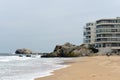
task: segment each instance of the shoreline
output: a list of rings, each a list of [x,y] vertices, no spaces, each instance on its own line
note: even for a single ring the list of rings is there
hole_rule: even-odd
[[[68,68],[69,67],[76,62],[74,60],[77,58],[71,58],[68,60],[62,60],[65,62],[60,63],[56,63],[63,66],[62,68],[59,68],[49,72],[49,75],[39,77],[32,79],[35,80],[41,80],[41,78],[47,77],[55,75],[54,73],[57,71]]]
[[[39,78],[33,79],[36,80],[120,80],[120,75],[119,77],[120,71],[120,57],[118,56],[109,56],[111,57],[103,56],[96,56],[92,57],[84,57],[76,58],[72,60],[69,60],[70,62],[72,61],[72,63],[68,63],[70,66],[66,68],[61,68],[63,69],[56,70],[51,73],[54,75]]]
[[[71,66],[72,63],[74,63],[74,61],[73,61],[74,58],[64,58],[62,61],[64,61],[59,63],[59,62],[55,64],[61,65],[63,67],[57,68],[57,69],[51,70],[49,72],[47,72],[49,74],[45,75],[35,78],[33,80],[37,80],[37,79],[40,79],[45,77],[48,77],[48,76],[53,76],[55,71],[58,71],[58,70],[65,69]],[[75,59],[76,59],[76,58]]]

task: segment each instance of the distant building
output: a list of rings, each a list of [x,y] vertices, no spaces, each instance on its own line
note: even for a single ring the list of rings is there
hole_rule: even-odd
[[[87,23],[85,27],[84,28],[84,43],[89,44],[95,44],[96,31],[96,27],[95,23]]]
[[[85,27],[84,28],[84,43],[87,44],[94,44],[96,48],[100,49],[107,48],[111,48],[113,50],[120,51],[120,17],[118,17],[114,19],[101,19],[96,21],[92,23],[87,23]]]

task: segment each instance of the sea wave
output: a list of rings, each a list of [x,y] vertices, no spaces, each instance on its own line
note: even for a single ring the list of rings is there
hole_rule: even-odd
[[[63,61],[67,59],[63,58],[44,58],[36,57],[38,58],[27,57],[11,56],[0,56],[0,80],[33,80],[34,78],[47,76],[52,75],[54,75],[50,72],[54,72],[52,71],[63,68],[68,67],[68,65],[63,65],[57,63],[61,63],[65,62]]]
[[[28,60],[32,58],[28,57],[25,57],[13,56],[0,56],[0,62],[7,62],[19,60]]]

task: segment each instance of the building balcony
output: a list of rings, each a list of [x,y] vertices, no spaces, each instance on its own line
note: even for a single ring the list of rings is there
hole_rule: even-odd
[[[114,38],[112,39],[116,38],[120,38],[120,36],[103,36],[99,37],[96,37],[96,39],[100,39],[107,38]]]
[[[105,30],[103,29],[108,30],[119,29],[120,29],[120,27],[108,28],[110,27],[105,28],[107,27],[102,27],[100,28],[96,28],[96,30]]]
[[[96,34],[120,34],[120,32],[96,32]]]
[[[111,49],[120,49],[120,46],[116,47],[111,47]]]
[[[96,25],[96,26],[103,25],[120,25],[120,23],[106,23],[102,22],[97,24]]]
[[[91,34],[84,34],[85,38],[87,36],[91,36]]]
[[[105,50],[106,49],[112,49],[113,50],[120,49],[120,46],[116,47],[105,47]],[[104,47],[99,47],[99,50],[103,50],[104,49]]]
[[[120,41],[97,41],[94,43],[120,43]]]
[[[91,30],[86,30],[83,32],[91,32]]]

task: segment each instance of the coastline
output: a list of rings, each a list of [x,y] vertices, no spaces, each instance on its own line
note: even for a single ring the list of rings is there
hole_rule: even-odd
[[[54,75],[39,78],[33,79],[36,80],[120,80],[120,75],[119,77],[120,71],[120,57],[118,56],[109,56],[111,57],[103,56],[96,56],[92,57],[84,57],[76,58],[72,60],[68,61],[68,63],[70,66],[66,68],[61,68],[63,69],[56,70],[53,72],[51,73]],[[65,63],[67,63],[66,61]]]

